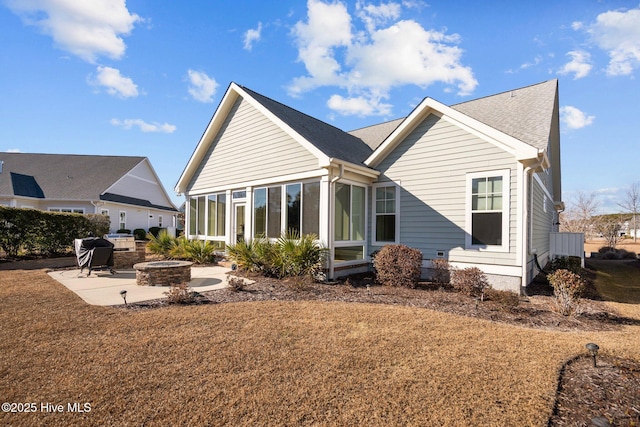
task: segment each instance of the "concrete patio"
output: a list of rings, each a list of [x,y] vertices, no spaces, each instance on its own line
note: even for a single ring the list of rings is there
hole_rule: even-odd
[[[72,291],[89,304],[107,306],[123,304],[123,299],[120,293],[123,289],[127,291],[126,296],[127,303],[131,303],[152,300],[166,297],[165,293],[169,290],[169,286],[140,286],[136,284],[136,271],[131,269],[116,270],[116,274],[112,275],[107,271],[93,271],[88,278],[86,269],[81,275],[79,269],[61,270],[49,272],[50,276]],[[194,291],[201,292],[219,289],[227,288],[227,273],[232,270],[226,267],[216,266],[191,268],[191,280],[188,286]]]

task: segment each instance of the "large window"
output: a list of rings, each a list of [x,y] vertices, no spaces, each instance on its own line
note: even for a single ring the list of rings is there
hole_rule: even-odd
[[[364,240],[365,220],[365,191],[364,187],[346,184],[336,184],[335,189],[335,241]]]
[[[385,185],[375,186],[373,190],[374,200],[374,241],[377,243],[391,243],[398,242],[397,230],[398,200],[398,191],[396,185]]]
[[[222,193],[205,196],[194,197],[189,200],[189,235],[225,236],[225,221],[226,195]]]
[[[207,203],[208,207],[207,216],[207,236],[225,236],[225,220],[226,196],[223,192],[222,194],[215,194],[207,196]]]
[[[284,227],[284,231],[293,231],[297,233],[310,234],[310,233],[319,234],[319,209],[320,185],[318,181],[311,183],[295,183],[255,189],[253,199],[254,237],[261,237],[276,238],[280,236]],[[283,193],[285,198],[283,211]]]
[[[469,232],[466,246],[473,248],[508,249],[508,235],[509,171],[499,171],[499,172],[468,175],[468,190],[470,201],[467,224]]]

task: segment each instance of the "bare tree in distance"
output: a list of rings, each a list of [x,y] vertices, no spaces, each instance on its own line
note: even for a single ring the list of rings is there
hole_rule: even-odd
[[[629,213],[633,214],[632,220],[634,233],[634,243],[638,242],[637,241],[638,228],[637,225],[637,216],[640,209],[640,182],[636,182],[629,187],[626,192],[623,201],[617,204],[623,209],[627,211],[624,213]]]
[[[562,231],[570,232],[583,233],[586,238],[593,234],[593,223],[592,218],[595,215],[600,204],[598,200],[595,192],[590,193],[586,193],[582,191],[578,191],[571,201],[569,207],[561,215],[561,225]]]

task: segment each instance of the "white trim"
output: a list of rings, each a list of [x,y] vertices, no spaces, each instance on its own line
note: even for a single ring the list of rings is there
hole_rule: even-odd
[[[510,203],[510,179],[511,169],[503,169],[501,170],[496,170],[468,173],[466,174],[465,209],[465,249],[492,252],[509,252],[510,240],[510,214],[511,210]],[[502,245],[472,245],[472,180],[479,178],[495,177],[499,176],[503,178],[502,187]]]
[[[398,182],[386,181],[372,184],[371,200],[371,241],[373,246],[383,246],[387,244],[398,244],[400,241],[400,210],[401,188]],[[394,241],[379,241],[376,239],[377,235],[377,206],[376,189],[380,187],[395,187],[395,236]]]
[[[229,189],[237,189],[242,187],[253,188],[266,187],[291,182],[301,182],[315,178],[320,178],[328,175],[328,171],[324,169],[317,169],[319,170],[280,176],[257,180],[225,185],[224,186],[210,187],[190,192],[187,195],[191,197],[219,192],[223,192]]]
[[[544,183],[537,173],[533,173],[533,178],[537,181],[541,188],[544,193],[550,201],[553,201],[553,197]]]

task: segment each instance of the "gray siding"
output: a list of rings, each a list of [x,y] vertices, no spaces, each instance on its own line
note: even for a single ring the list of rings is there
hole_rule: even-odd
[[[382,174],[379,181],[400,181],[401,193],[400,220],[400,243],[420,249],[424,259],[436,259],[436,251],[444,250],[451,262],[467,262],[500,265],[517,265],[516,250],[517,163],[512,155],[434,115],[429,115],[378,167]],[[466,173],[500,170],[510,169],[510,252],[482,252],[475,250],[465,250],[466,224]]]
[[[318,169],[318,159],[250,104],[239,97],[220,130],[210,145],[209,149],[195,173],[194,177],[188,187],[188,192],[203,190],[215,187],[230,186],[237,183]]]
[[[531,224],[531,248],[535,249],[539,262],[543,268],[549,258],[550,244],[550,234],[553,230],[553,223],[555,216],[555,212],[553,202],[546,195],[538,181],[534,179],[532,185],[533,207],[532,205]],[[529,255],[528,259],[529,263],[528,267],[530,280],[532,277],[531,272],[535,266],[533,262],[533,255]],[[545,197],[546,199],[546,212],[545,209]]]

